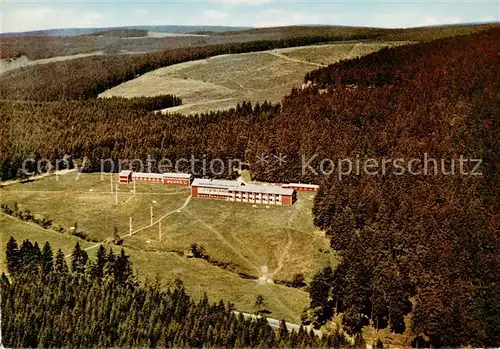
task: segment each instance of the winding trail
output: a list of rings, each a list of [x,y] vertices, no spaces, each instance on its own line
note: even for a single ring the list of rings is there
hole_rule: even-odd
[[[75,169],[69,169],[67,170],[61,170],[48,173],[38,174],[40,175],[32,176],[29,177],[25,180],[31,181],[54,175],[58,176],[61,175],[65,175],[69,173],[74,172],[77,170]],[[0,181],[0,186],[6,186],[18,183],[20,183],[20,179],[15,179],[17,180]]]
[[[285,260],[289,255],[289,250],[293,242],[293,238],[291,232],[292,226],[291,228],[291,223],[296,217],[303,203],[303,200],[297,200],[295,207],[291,206],[293,210],[288,218],[286,223],[287,231],[288,241],[278,261],[278,267],[274,271],[270,273],[270,276],[274,278],[279,272],[283,269]]]
[[[233,311],[233,313],[237,315],[242,314],[245,318],[256,319],[260,318],[264,318],[266,319],[268,323],[272,328],[279,329],[281,321],[277,319],[273,318],[265,317],[258,315],[243,312]],[[290,331],[294,331],[298,332],[300,328],[300,324],[291,323],[289,322],[285,322],[286,327]],[[313,331],[315,335],[317,335],[321,336],[322,334],[320,330],[313,329],[311,326],[303,326],[304,330],[308,332]]]
[[[162,216],[155,221],[153,223],[137,229],[124,235],[120,236],[120,239],[131,236],[137,234],[137,233],[149,228],[158,223],[165,218],[184,209],[189,203],[191,199],[191,196],[188,196],[182,206],[167,213]],[[86,251],[96,248],[103,244],[108,244],[111,242],[110,238],[107,238],[101,242],[91,246],[84,249]],[[71,257],[71,254],[69,254],[64,257],[67,258]]]
[[[226,245],[237,255],[251,267],[260,272],[260,268],[259,267],[255,265],[232,245],[220,232],[204,221],[200,219],[188,211],[185,211],[186,215],[187,214],[195,220],[203,225],[211,231],[216,234],[219,239],[220,240]]]
[[[288,241],[285,247],[284,248],[282,253],[278,261],[278,265],[277,267],[270,275],[273,279],[277,274],[277,273],[281,271],[284,266],[284,262],[286,258],[287,258],[289,254],[289,250],[293,242],[293,239],[291,234],[289,230],[287,232],[288,237]]]
[[[359,42],[355,44],[351,49],[343,60],[350,60],[355,58],[359,55],[354,55],[353,53],[357,48],[361,46],[361,42]]]
[[[268,53],[279,58],[289,61],[293,62],[298,63],[306,64],[318,67],[323,67],[327,66],[322,64],[306,61],[301,60],[292,58],[285,55],[274,50],[269,50],[271,51],[265,51]]]

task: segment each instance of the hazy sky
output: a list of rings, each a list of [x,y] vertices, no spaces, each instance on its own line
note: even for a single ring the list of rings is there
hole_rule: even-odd
[[[168,1],[137,1],[98,1],[94,0],[70,1],[34,1],[0,0],[1,22],[0,27],[2,32],[24,31],[41,29],[87,27],[105,27],[133,25],[213,25],[262,27],[301,24],[321,24],[386,27],[403,27],[470,22],[500,21],[500,0],[478,1],[389,1],[331,1],[327,0],[317,1],[244,0]]]

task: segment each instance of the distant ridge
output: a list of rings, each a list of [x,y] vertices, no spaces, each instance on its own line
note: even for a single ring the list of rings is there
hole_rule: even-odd
[[[193,32],[206,31],[216,32],[229,31],[233,31],[251,29],[251,27],[240,27],[218,26],[195,26],[173,25],[162,25],[160,26],[135,26],[113,27],[89,28],[71,28],[55,29],[41,30],[22,32],[0,33],[0,37],[13,37],[36,36],[52,37],[65,36],[72,36],[87,35],[104,31],[115,30],[123,30],[132,29],[145,30],[163,33],[168,33],[185,34]]]
[[[30,36],[49,37],[72,37],[86,35],[90,35],[102,32],[125,30],[144,30],[161,33],[182,34],[208,34],[216,35],[217,33],[232,34],[239,31],[257,31],[280,30],[284,28],[292,28],[294,27],[303,28],[307,27],[312,28],[333,28],[384,29],[389,30],[427,28],[439,28],[496,24],[500,24],[500,21],[489,21],[485,22],[471,22],[420,26],[416,27],[398,28],[370,27],[341,25],[317,24],[308,24],[272,27],[251,27],[247,26],[235,27],[230,26],[190,25],[167,25],[151,26],[147,25],[137,26],[106,27],[92,28],[67,28],[40,30],[21,32],[16,32],[0,33],[0,38],[5,37],[26,37]]]

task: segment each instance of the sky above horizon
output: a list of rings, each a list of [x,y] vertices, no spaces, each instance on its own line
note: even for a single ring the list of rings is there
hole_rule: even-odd
[[[108,1],[87,0],[73,1],[36,1],[0,0],[0,32],[17,32],[46,29],[109,27],[146,25],[203,25],[265,27],[306,24],[340,25],[397,28],[447,24],[500,21],[500,0],[478,1],[433,1],[429,0],[417,1],[396,0],[374,1],[333,1],[329,0],[311,1],[251,0],[160,1],[120,1],[116,0]]]

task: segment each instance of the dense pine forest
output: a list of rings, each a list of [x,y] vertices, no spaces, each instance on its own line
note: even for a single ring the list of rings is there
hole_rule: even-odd
[[[466,345],[496,347],[500,346],[500,261],[498,253],[500,224],[499,178],[500,146],[498,140],[500,108],[500,62],[498,58],[500,32],[494,31],[485,34],[454,38],[389,50],[314,71],[305,77],[314,86],[309,91],[297,92],[289,98],[303,100],[288,112],[284,103],[283,114],[290,116],[309,112],[300,105],[315,106],[305,123],[297,121],[296,137],[311,122],[325,132],[318,144],[308,144],[305,136],[295,143],[297,152],[323,152],[353,157],[357,154],[369,157],[410,157],[425,153],[435,159],[446,159],[449,172],[449,159],[464,156],[483,159],[482,176],[448,176],[438,173],[425,176],[348,176],[340,181],[335,175],[325,179],[315,200],[314,210],[315,222],[331,239],[331,246],[342,255],[342,263],[333,271],[328,267],[315,277],[310,310],[305,319],[320,325],[337,312],[343,312],[342,320],[346,330],[357,334],[367,324],[401,333],[406,329],[405,317],[409,315],[412,333],[416,336],[427,336],[428,345],[453,347]],[[326,93],[318,94],[316,89],[327,89]]]
[[[414,32],[421,38],[419,34],[420,30],[405,31],[374,28],[325,26],[291,26],[276,28],[263,28],[251,30],[199,30],[187,27],[181,32],[196,36],[165,37],[161,38],[147,37],[147,31],[135,29],[112,29],[79,36],[54,36],[46,31],[26,33],[22,36],[5,34],[0,35],[0,59],[11,59],[24,56],[32,60],[83,53],[102,52],[110,54],[116,54],[124,51],[141,52],[147,52],[162,51],[181,48],[261,41],[272,41],[321,36],[328,37],[330,41],[339,41],[365,39],[377,39],[384,40],[383,36],[388,34],[392,36],[390,40],[415,40],[409,32]],[[439,29],[427,31],[427,40],[434,36],[453,35],[483,30],[491,25],[479,25],[477,26],[454,26],[448,30]],[[127,40],[122,40],[125,36]]]
[[[239,43],[232,43],[194,47],[181,48],[149,53],[129,55],[107,55],[93,56],[76,59],[33,66],[6,73],[0,77],[0,99],[21,100],[50,101],[78,100],[94,98],[106,90],[150,71],[163,67],[183,62],[208,58],[216,55],[242,53],[297,46],[340,40],[343,38],[330,36],[307,36],[276,40],[263,40]],[[351,39],[357,39],[364,38],[355,36]]]
[[[20,36],[7,33],[0,35],[0,59],[13,59],[24,56],[31,60],[45,59],[52,57],[86,53],[102,52],[106,54],[117,54],[125,52],[151,52],[190,47],[215,45],[220,44],[249,42],[260,40],[277,40],[316,36],[328,36],[333,41],[343,41],[363,39],[386,41],[428,41],[450,36],[474,33],[493,28],[498,27],[498,24],[480,24],[478,25],[461,25],[399,29],[389,29],[358,27],[328,26],[292,26],[272,28],[260,28],[241,30],[194,30],[189,33],[202,36],[186,36],[161,38],[149,37],[144,37],[144,31],[135,29],[123,29],[109,30],[88,35],[70,36],[55,36],[49,31],[28,32]]]
[[[3,343],[6,347],[29,348],[68,347],[153,347],[157,348],[180,347],[352,347],[351,343],[338,333],[319,337],[302,328],[297,332],[288,330],[283,321],[278,331],[271,328],[265,319],[260,318],[256,320],[246,319],[241,314],[235,315],[233,306],[224,302],[210,303],[206,296],[199,301],[195,301],[187,295],[180,281],[176,281],[174,288],[164,289],[158,282],[139,284],[127,256],[123,251],[117,255],[101,246],[94,261],[90,261],[86,252],[76,244],[69,265],[60,249],[55,256],[48,242],[41,248],[27,239],[19,246],[12,237],[6,247],[8,277],[3,273],[0,281]]]
[[[243,103],[232,110],[188,117],[181,115],[157,115],[141,107],[121,108],[119,104],[92,100],[46,102],[51,100],[88,98],[137,72],[125,63],[117,63],[119,69],[86,77],[81,91],[72,77],[61,80],[62,87],[40,91],[48,83],[41,73],[29,86],[19,73],[19,85],[0,87],[4,98],[33,98],[44,103],[0,101],[0,177],[13,178],[25,157],[44,158],[54,161],[68,155],[78,164],[86,157],[84,171],[99,171],[101,158],[128,159],[200,157],[245,160],[254,179],[273,182],[311,182],[322,184],[314,202],[314,222],[331,240],[331,247],[341,255],[341,264],[334,270],[326,268],[316,276],[310,286],[311,304],[303,320],[320,326],[340,312],[345,330],[356,335],[366,325],[401,333],[409,327],[414,338],[423,338],[432,346],[500,346],[500,199],[500,144],[497,137],[500,132],[500,29],[382,50],[367,56],[318,69],[304,77],[309,87],[292,91],[280,105]],[[481,176],[448,175],[436,172],[429,175],[351,175],[340,178],[334,173],[330,176],[319,173],[321,159],[365,158],[421,158],[425,154],[434,159],[444,159],[449,173],[451,160],[461,158],[482,159]],[[258,161],[261,155],[286,157],[285,165]],[[312,170],[302,171],[303,157],[308,159],[317,155],[310,164]],[[186,60],[184,52],[170,62]]]

